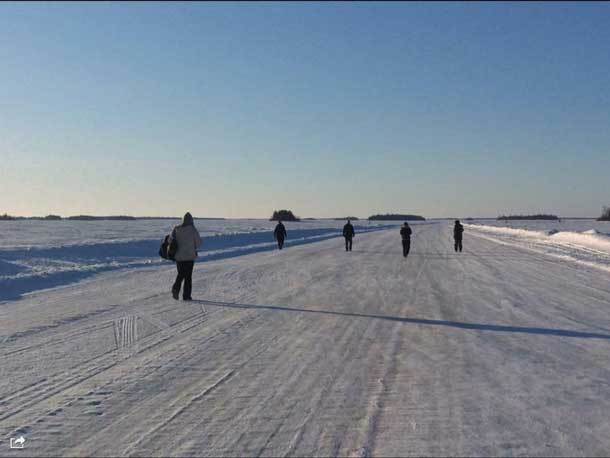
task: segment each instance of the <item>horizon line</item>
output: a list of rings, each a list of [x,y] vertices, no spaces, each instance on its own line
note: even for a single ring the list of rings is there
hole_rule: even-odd
[[[0,221],[3,221],[2,217],[6,216],[17,219],[47,219],[49,216],[62,218],[60,220],[65,220],[69,219],[74,220],[79,217],[87,217],[99,219],[111,218],[140,219],[175,219],[179,220],[183,217],[173,216],[145,215],[141,216],[122,214],[110,215],[79,214],[66,216],[54,214],[50,214],[43,216],[34,215],[28,216],[13,215],[3,212],[0,216]],[[268,217],[230,217],[216,216],[212,217],[204,216],[193,216],[194,219],[211,220],[272,220]],[[420,215],[416,215],[429,219],[440,219],[485,220],[491,219],[496,220],[505,215],[491,216],[464,217],[446,216],[437,216],[431,217]],[[300,221],[307,220],[345,220],[349,219],[368,220],[369,217],[353,216],[349,217],[298,217]],[[561,216],[555,215],[560,219],[596,219],[600,216]],[[509,216],[528,216],[514,214]],[[53,218],[48,219],[53,221]]]

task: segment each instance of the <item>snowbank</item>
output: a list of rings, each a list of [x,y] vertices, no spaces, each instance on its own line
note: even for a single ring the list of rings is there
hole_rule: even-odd
[[[594,229],[581,232],[561,231],[557,229],[553,229],[546,231],[539,231],[482,225],[476,224],[467,224],[467,226],[478,231],[485,232],[501,236],[526,239],[532,241],[536,241],[540,243],[561,243],[591,249],[610,254],[610,237]]]
[[[467,228],[472,234],[507,244],[519,246],[563,258],[578,261],[590,266],[599,267],[605,270],[610,270],[610,236],[595,229],[589,229],[581,232],[571,231],[562,231],[556,228],[545,230],[532,230],[517,228],[492,226],[481,224],[465,224]]]

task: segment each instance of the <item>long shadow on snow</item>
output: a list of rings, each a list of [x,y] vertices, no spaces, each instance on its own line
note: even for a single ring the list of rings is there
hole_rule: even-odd
[[[566,337],[587,338],[603,339],[610,340],[610,334],[605,334],[556,329],[529,327],[522,327],[501,325],[469,323],[441,320],[436,320],[368,314],[319,310],[266,305],[231,303],[217,301],[197,300],[195,302],[205,305],[223,307],[246,309],[255,309],[318,314],[374,319],[378,319],[413,324],[450,327],[454,328],[484,331],[518,333],[546,335]]]
[[[43,275],[25,276],[0,280],[0,301],[17,300],[24,294],[39,290],[62,286],[80,281],[99,273],[128,268],[154,267],[157,263],[151,263],[151,259],[156,259],[161,240],[155,239],[125,242],[110,242],[97,244],[38,249],[19,249],[0,251],[1,262],[2,272],[6,275],[23,272],[23,268],[6,262],[3,260],[38,259],[48,259],[82,263],[82,270],[76,269]],[[204,237],[204,244],[197,262],[204,262],[241,256],[261,252],[276,250],[277,246],[270,231],[255,233],[232,234]],[[290,238],[286,240],[285,248],[317,242],[341,236],[341,230],[333,228],[318,229],[291,230],[288,234]],[[360,227],[360,233],[378,231],[390,226],[377,226],[372,228]],[[174,262],[162,261],[160,265],[170,266]],[[225,250],[214,253],[205,253],[219,250]]]

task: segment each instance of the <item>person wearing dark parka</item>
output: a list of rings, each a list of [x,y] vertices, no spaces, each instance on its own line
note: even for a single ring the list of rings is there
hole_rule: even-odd
[[[352,251],[352,240],[355,235],[355,233],[354,228],[349,219],[348,219],[346,224],[344,225],[343,230],[343,236],[345,239],[345,250],[348,251]]]
[[[281,250],[283,247],[285,238],[287,237],[287,232],[283,223],[279,219],[278,223],[275,228],[274,233],[274,237],[277,241],[278,245],[278,248]]]
[[[403,252],[403,256],[406,257],[408,256],[410,249],[410,240],[412,232],[412,231],[408,223],[409,222],[404,222],[404,224],[400,231],[400,233],[402,241]]]
[[[177,268],[177,275],[174,283],[172,287],[172,295],[174,299],[178,300],[182,283],[184,280],[183,300],[188,301],[192,300],[192,274],[195,261],[198,255],[197,250],[201,245],[202,241],[199,232],[195,227],[193,218],[191,214],[187,212],[183,218],[182,224],[176,226],[172,232],[171,238],[175,238],[177,245],[177,249],[175,257]]]
[[[463,226],[462,225],[459,220],[455,220],[454,229],[454,246],[455,252],[462,252],[462,238],[464,230]]]

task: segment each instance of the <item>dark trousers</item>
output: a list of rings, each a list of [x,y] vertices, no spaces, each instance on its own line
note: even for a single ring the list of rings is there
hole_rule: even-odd
[[[352,251],[352,238],[350,237],[345,237],[345,247],[346,251]]]
[[[461,252],[462,250],[462,239],[460,238],[456,238],[454,247],[456,252]]]
[[[173,292],[179,293],[181,288],[182,282],[184,280],[183,298],[191,298],[192,288],[192,274],[194,265],[194,261],[176,261],[177,271],[177,276],[172,288]]]
[[[408,256],[410,249],[410,239],[403,239],[402,242],[403,252],[403,256],[406,257]]]
[[[284,244],[284,238],[277,238],[278,246],[279,249],[281,250],[283,248]]]

